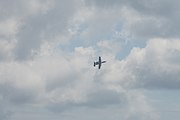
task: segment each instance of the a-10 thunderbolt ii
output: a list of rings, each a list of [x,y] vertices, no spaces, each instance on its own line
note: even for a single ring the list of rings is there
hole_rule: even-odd
[[[104,63],[107,61],[102,61],[100,55],[99,57],[99,61],[95,62],[94,63],[94,68],[97,64],[98,66],[99,70],[100,69],[103,62]]]

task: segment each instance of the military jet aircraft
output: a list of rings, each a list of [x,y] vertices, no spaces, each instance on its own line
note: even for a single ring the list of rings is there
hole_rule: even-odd
[[[99,57],[99,61],[95,62],[94,63],[94,68],[97,64],[98,66],[99,70],[100,69],[103,62],[104,63],[107,61],[102,61],[100,55]]]

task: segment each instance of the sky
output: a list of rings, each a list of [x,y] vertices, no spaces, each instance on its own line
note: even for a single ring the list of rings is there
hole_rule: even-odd
[[[30,0],[26,1],[22,0],[0,0],[0,119],[3,120],[97,120],[167,120],[171,119],[176,120],[180,119],[180,56],[180,1],[178,0]],[[93,62],[97,60],[100,55],[106,62],[100,70],[93,66]]]

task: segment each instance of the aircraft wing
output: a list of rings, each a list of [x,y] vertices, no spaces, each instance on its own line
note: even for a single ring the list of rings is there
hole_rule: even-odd
[[[98,67],[100,70],[101,66],[101,62]]]
[[[99,55],[99,63],[101,63],[101,57]]]

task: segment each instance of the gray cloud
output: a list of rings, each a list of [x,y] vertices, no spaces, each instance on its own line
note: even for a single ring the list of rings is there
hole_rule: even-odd
[[[106,11],[108,15],[108,11],[119,11],[119,13],[112,13],[118,15],[121,20],[125,19],[124,24],[126,25],[125,29],[129,29],[126,31],[129,32],[134,38],[138,38],[143,40],[146,39],[146,40],[150,38],[160,37],[167,38],[165,37],[172,38],[179,38],[178,30],[179,28],[179,11],[179,1],[175,0],[171,1],[165,0],[156,1],[156,0],[147,1],[149,0],[140,0],[130,1],[132,0],[126,1],[122,0],[118,1],[114,0],[110,1],[92,0],[94,1],[86,1],[86,5],[88,6],[97,8],[100,11]],[[110,16],[113,14],[109,14]],[[127,20],[129,19],[130,21]]]
[[[130,2],[130,7],[134,8],[141,16],[142,14],[142,18],[141,22],[138,22],[136,27],[131,31],[136,33],[136,30],[140,34],[136,34],[140,37],[143,36],[146,38],[161,37],[167,38],[165,37],[175,38],[179,38],[179,34],[177,33],[179,24],[179,13],[176,11],[179,11],[179,1],[175,0],[171,1],[165,0],[164,2],[163,0],[157,1],[148,1],[144,0],[146,1],[134,1]],[[149,19],[145,19],[149,17],[149,18],[153,18],[155,20]],[[150,34],[144,34],[145,32]],[[144,29],[144,33],[143,31]],[[135,24],[136,26],[136,23]],[[141,35],[140,33],[141,32]]]
[[[8,106],[5,100],[2,100],[2,98],[1,99],[0,101],[1,103],[0,103],[0,117],[2,120],[9,120],[11,117],[12,114],[13,114],[13,111],[11,111],[11,109],[8,108],[9,105]],[[2,96],[1,96],[2,97]]]
[[[85,2],[87,6],[92,6],[90,7],[95,6],[98,8],[108,9],[109,7],[111,9],[115,7],[120,7],[124,5],[125,1],[126,0],[111,0],[113,1],[105,0],[90,0],[92,1],[85,0]]]
[[[121,104],[128,104],[124,101],[126,101],[124,96],[123,94],[119,94],[119,93],[113,90],[104,89],[100,90],[97,89],[94,93],[90,93],[90,95],[88,95],[88,100],[86,104],[85,105],[87,104],[87,106],[95,108],[98,107],[96,108],[101,107],[99,108],[103,107],[107,107],[109,105],[120,105],[124,106]]]
[[[51,40],[51,41],[56,38],[55,37],[63,34],[67,34],[67,27],[69,20],[70,19],[71,19],[76,11],[78,6],[76,3],[76,1],[56,1],[52,8],[50,8],[47,12],[36,15],[36,14],[29,17],[27,19],[24,24],[21,28],[18,35],[18,41],[17,45],[16,50],[17,59],[22,59],[26,58],[30,56],[33,50],[35,51],[39,49],[41,45],[44,41]]]

